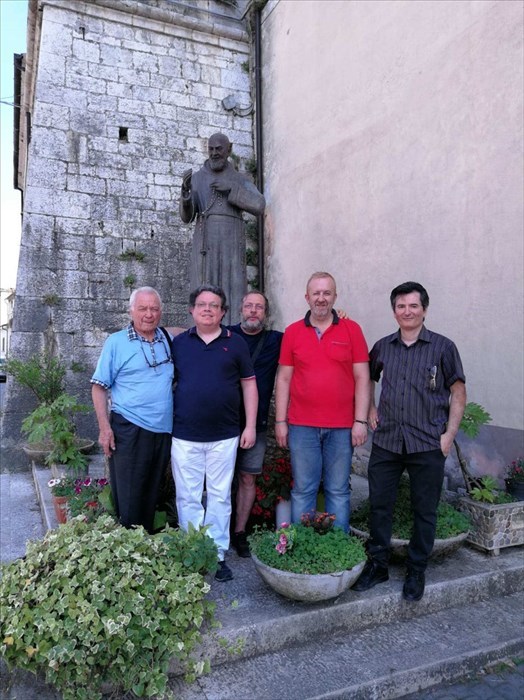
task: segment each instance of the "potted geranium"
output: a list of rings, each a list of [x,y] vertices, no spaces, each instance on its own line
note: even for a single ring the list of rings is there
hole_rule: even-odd
[[[366,559],[365,550],[360,540],[338,528],[333,527],[334,516],[327,513],[317,513],[314,517],[304,516],[299,524],[284,523],[275,532],[259,527],[248,538],[255,567],[260,576],[277,592],[291,599],[309,602],[314,602],[337,597],[351,586],[361,573]]]
[[[507,492],[516,497],[520,501],[524,500],[524,458],[520,457],[516,460],[512,461],[510,465],[507,465],[505,483]]]
[[[254,520],[260,524],[274,522],[276,505],[282,502],[289,502],[292,485],[292,475],[290,459],[287,452],[281,451],[267,455],[263,468],[262,473],[257,476],[256,483],[256,495],[254,504],[251,512]]]
[[[103,513],[107,513],[108,509],[100,499],[102,492],[110,492],[109,481],[105,478],[89,478],[75,480],[73,493],[69,499],[69,510],[72,518],[81,515],[89,522],[92,522]]]
[[[48,486],[51,491],[53,499],[53,504],[57,520],[60,525],[67,521],[67,508],[68,500],[75,494],[75,480],[70,477],[63,477],[61,478],[54,478],[48,481]]]

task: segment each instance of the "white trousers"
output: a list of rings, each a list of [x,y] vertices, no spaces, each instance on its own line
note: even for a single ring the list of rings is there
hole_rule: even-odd
[[[219,561],[224,560],[225,553],[229,549],[231,508],[231,486],[233,478],[239,437],[213,442],[196,442],[172,438],[171,461],[176,490],[176,502],[180,527],[187,531],[189,522],[197,528],[201,525],[209,525],[208,533],[217,545]],[[207,499],[205,510],[202,504],[204,480],[205,477]]]

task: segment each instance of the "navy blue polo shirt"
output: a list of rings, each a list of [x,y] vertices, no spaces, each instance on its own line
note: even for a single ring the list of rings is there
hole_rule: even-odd
[[[240,436],[241,379],[254,378],[254,370],[247,345],[244,340],[224,327],[220,336],[206,345],[194,327],[174,338],[172,345],[176,385],[174,395],[173,437],[196,442],[211,442]]]
[[[270,403],[273,392],[283,333],[274,330],[265,331],[263,344],[254,364],[259,399],[257,417],[257,430],[262,431],[267,430],[267,425]],[[261,333],[253,334],[248,334],[243,331],[240,324],[228,327],[245,340],[248,346],[251,357],[252,357],[260,341]],[[246,423],[242,412],[241,418],[242,424]]]

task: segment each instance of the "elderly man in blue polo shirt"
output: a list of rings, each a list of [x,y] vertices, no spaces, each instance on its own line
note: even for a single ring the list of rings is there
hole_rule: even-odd
[[[173,368],[169,346],[170,338],[158,327],[162,311],[162,303],[158,292],[150,287],[142,287],[132,292],[129,303],[130,323],[127,328],[109,336],[105,343],[92,379],[92,398],[99,426],[99,442],[109,460],[111,489],[118,517],[123,526],[142,525],[151,533],[161,480],[169,461],[172,421],[172,390]],[[108,417],[108,395],[111,391],[111,411]]]
[[[175,338],[172,345],[176,385],[174,399],[173,435],[171,453],[172,469],[176,487],[176,497],[179,525],[186,530],[190,522],[196,527],[205,524],[218,549],[219,567],[215,577],[219,581],[230,581],[234,576],[224,560],[228,548],[231,511],[231,487],[238,445],[247,450],[255,445],[258,395],[255,375],[247,344],[242,338],[220,324],[227,310],[226,298],[222,289],[213,285],[202,285],[190,294],[190,310],[196,325]],[[245,411],[245,428],[240,431],[240,416],[241,396]],[[205,509],[201,502],[205,478],[207,499]]]

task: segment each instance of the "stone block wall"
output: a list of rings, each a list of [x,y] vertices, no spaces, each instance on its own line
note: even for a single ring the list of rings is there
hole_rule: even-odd
[[[88,0],[32,0],[30,6],[28,51],[22,87],[27,114],[21,114],[22,154],[27,150],[27,161],[19,164],[19,185],[24,193],[22,237],[12,336],[12,356],[24,358],[45,349],[56,351],[72,370],[68,371],[68,390],[90,403],[89,379],[106,336],[127,324],[127,301],[133,287],[153,285],[164,298],[164,325],[187,325],[188,271],[192,226],[183,225],[177,211],[182,172],[189,168],[198,169],[206,158],[207,138],[219,130],[229,135],[240,170],[253,156],[253,116],[238,116],[222,107],[222,99],[233,94],[241,105],[252,104],[249,37],[242,15],[246,2],[239,2],[236,7],[211,0],[203,2]],[[23,467],[27,460],[18,449],[21,421],[34,406],[27,394],[8,382],[5,412],[2,418],[2,445],[6,451],[3,468]],[[97,435],[93,414],[80,421],[79,431],[91,438]]]

